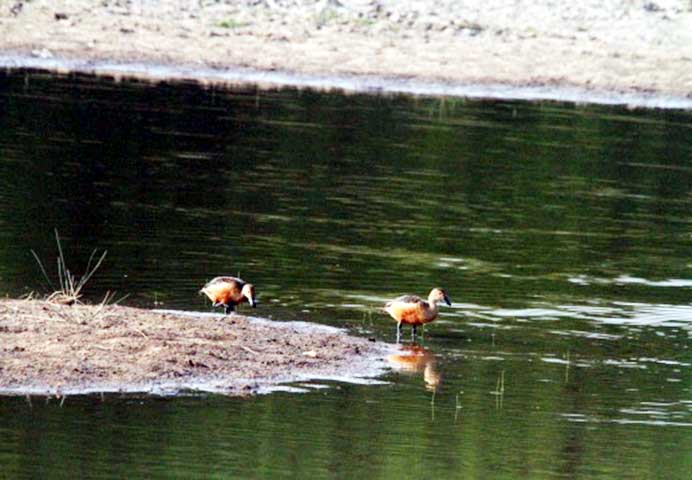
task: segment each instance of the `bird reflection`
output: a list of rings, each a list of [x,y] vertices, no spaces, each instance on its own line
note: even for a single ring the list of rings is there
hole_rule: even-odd
[[[391,354],[386,358],[392,367],[402,372],[413,374],[417,374],[422,372],[427,389],[436,392],[441,384],[442,377],[436,366],[436,356],[430,351],[423,347],[416,344],[400,345],[397,353]]]

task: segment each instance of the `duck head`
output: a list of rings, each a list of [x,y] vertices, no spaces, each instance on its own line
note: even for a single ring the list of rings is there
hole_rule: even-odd
[[[254,285],[247,283],[242,287],[241,293],[246,300],[247,300],[251,307],[256,308],[257,305],[255,293],[255,289]]]
[[[445,290],[439,287],[437,288],[433,288],[430,293],[428,299],[431,302],[444,302],[451,307],[451,302]]]

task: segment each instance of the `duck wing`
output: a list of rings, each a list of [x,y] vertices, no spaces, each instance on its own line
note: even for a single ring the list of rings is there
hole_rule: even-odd
[[[242,289],[245,283],[244,281],[236,277],[224,276],[220,276],[214,278],[206,283],[202,289],[205,289],[217,284],[229,284],[228,287]]]
[[[418,296],[414,295],[403,295],[392,300],[386,304],[388,306],[393,304],[396,303],[417,304],[423,302],[423,299]]]

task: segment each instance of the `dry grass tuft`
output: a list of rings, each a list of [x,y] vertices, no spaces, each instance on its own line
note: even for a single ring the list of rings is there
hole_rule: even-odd
[[[56,243],[59,254],[57,258],[57,265],[59,288],[56,287],[50,279],[42,262],[34,250],[30,250],[38,264],[48,284],[53,291],[46,299],[50,303],[66,305],[72,305],[76,303],[80,303],[81,293],[84,287],[101,265],[108,253],[105,249],[94,263],[97,253],[96,249],[93,250],[89,258],[85,272],[81,277],[74,276],[67,266],[59,235],[56,228],[55,233]],[[100,305],[102,307],[112,302],[114,298],[115,294],[108,291]]]

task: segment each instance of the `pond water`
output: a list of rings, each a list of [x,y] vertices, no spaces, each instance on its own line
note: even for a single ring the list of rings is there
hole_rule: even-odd
[[[171,399],[145,396],[68,397],[62,405],[56,399],[0,397],[0,475],[8,478],[249,477],[688,479],[692,466],[692,302],[692,113],[563,104],[329,94],[294,90],[206,89],[190,84],[159,85],[17,71],[0,74],[0,294],[14,296],[49,290],[29,250],[46,260],[57,256],[52,229],[60,231],[68,264],[80,272],[93,248],[108,250],[107,260],[84,292],[94,302],[113,289],[131,306],[209,311],[211,306],[196,292],[213,275],[238,274],[256,284],[261,305],[253,313],[275,319],[320,322],[393,343],[395,325],[377,309],[388,299],[405,293],[424,295],[436,284],[447,288],[452,301],[414,346],[407,339],[379,385],[359,385],[311,381],[289,391],[242,399],[196,394]]]

